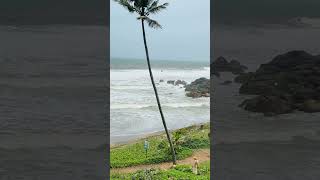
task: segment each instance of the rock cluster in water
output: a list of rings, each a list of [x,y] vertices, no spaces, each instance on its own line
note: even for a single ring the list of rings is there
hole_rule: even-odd
[[[213,75],[220,76],[220,72],[230,72],[237,75],[240,74],[244,73],[247,69],[247,67],[243,65],[241,65],[239,61],[235,60],[231,60],[229,63],[223,56],[219,57],[214,61],[211,63],[210,68]]]
[[[295,110],[300,110],[306,112],[320,112],[320,56],[314,56],[303,51],[289,51],[291,52],[276,56],[271,62],[261,65],[256,72],[244,73],[235,78],[235,81],[242,84],[239,90],[240,94],[257,95],[256,97],[245,100],[240,106],[249,111],[263,113],[268,116],[289,113]]]
[[[169,80],[168,79],[167,84],[172,84],[173,86],[175,81],[173,80]]]
[[[177,81],[173,80],[169,80],[168,79],[167,84],[169,84],[173,85],[178,86],[182,85],[183,87],[187,85],[187,82],[182,80],[175,80]],[[163,82],[163,81],[164,80],[160,81]]]
[[[174,85],[176,86],[183,85],[181,86],[186,86],[187,84],[188,83],[182,80],[178,80],[174,82]]]
[[[210,80],[205,78],[199,78],[189,84],[187,84],[187,82],[183,80],[168,80],[167,83],[168,84],[176,86],[178,86],[181,88],[185,87],[186,94],[184,94],[188,97],[196,98],[203,97],[210,97]],[[160,80],[159,83],[164,82],[164,80]]]
[[[185,86],[186,96],[194,98],[205,97],[210,97],[210,80],[205,78],[201,78],[197,79],[191,83]]]

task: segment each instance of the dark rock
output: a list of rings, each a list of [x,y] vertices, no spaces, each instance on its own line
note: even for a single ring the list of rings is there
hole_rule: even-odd
[[[168,79],[167,84],[172,84],[173,86],[175,81],[173,80],[169,80]]]
[[[177,86],[181,85],[186,86],[187,84],[188,83],[182,80],[178,80],[176,81],[175,81],[174,85]]]
[[[195,91],[189,91],[191,92],[187,92],[186,95],[188,97],[197,98],[201,97],[201,94]]]
[[[231,72],[234,74],[239,74],[244,73],[247,68],[246,66],[239,64],[241,63],[235,60],[231,60],[229,63],[224,57],[219,57],[214,61],[213,62],[210,66],[211,66],[211,71],[213,75],[220,76],[220,72]]]
[[[202,97],[209,97],[210,95],[210,80],[205,78],[200,78],[185,86],[186,96],[195,98]]]
[[[239,90],[240,94],[260,95],[266,98],[273,99],[276,97],[279,99],[283,99],[283,97],[290,97],[286,103],[289,103],[291,108],[298,109],[308,112],[320,112],[320,111],[317,107],[317,103],[310,104],[310,102],[306,104],[307,100],[320,101],[320,57],[311,55],[303,51],[292,51],[287,53],[277,56],[270,62],[266,64],[262,64],[256,72],[250,73],[242,74],[235,78],[235,82],[243,83],[242,84]],[[244,108],[250,111],[259,112],[269,111],[259,107],[254,108]],[[263,103],[261,98],[260,101],[256,103],[259,106],[267,106]],[[278,110],[274,109],[274,114],[279,114]],[[283,113],[287,113],[287,111],[279,111]],[[251,101],[247,101],[247,102],[254,103]]]
[[[221,67],[225,67],[229,65],[229,62],[223,57],[221,56],[217,58],[214,63],[215,63],[216,66]]]
[[[294,67],[299,65],[312,64],[317,60],[316,56],[311,55],[304,51],[290,51],[290,52],[280,55],[276,56],[270,63],[267,64],[275,66],[279,68],[289,68]]]
[[[159,82],[163,82],[165,81],[161,79]]]
[[[288,113],[292,111],[293,109],[288,101],[277,96],[257,96],[257,97],[250,99],[245,100],[240,106],[246,110],[254,112],[261,112],[265,114],[263,115],[270,116],[280,114]]]
[[[244,71],[248,69],[246,66],[239,64],[241,63],[236,60],[231,60],[229,64],[230,68],[234,74],[240,74],[244,72]]]

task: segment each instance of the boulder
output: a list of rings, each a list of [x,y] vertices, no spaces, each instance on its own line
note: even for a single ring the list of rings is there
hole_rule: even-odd
[[[178,80],[176,81],[175,81],[174,85],[177,86],[181,85],[186,86],[187,84],[188,83],[182,80]]]
[[[283,99],[277,96],[263,96],[261,95],[254,98],[245,100],[240,106],[246,110],[253,112],[260,112],[267,116],[275,115],[280,114],[288,113],[292,111],[293,109],[290,103],[285,99]]]
[[[254,72],[241,74],[235,78],[235,81],[242,84],[239,90],[239,94],[260,95],[258,99],[250,99],[256,101],[246,101],[247,106],[242,106],[247,110],[255,112],[264,112],[269,110],[263,110],[263,107],[266,107],[266,102],[262,103],[262,97],[273,100],[277,99],[281,99],[284,97],[290,97],[290,101],[285,102],[290,104],[290,107],[308,112],[312,112],[317,111],[317,102],[320,101],[320,56],[314,56],[303,51],[290,51],[290,52],[277,56],[271,61],[269,63],[263,64]],[[269,108],[270,111],[274,111],[274,114],[286,113],[291,111],[273,109]],[[251,108],[249,105],[255,103],[260,107]],[[313,100],[311,104],[310,98]]]
[[[168,79],[167,84],[172,84],[173,86],[175,81],[173,80],[169,80]]]
[[[202,97],[206,97],[210,96],[210,80],[205,78],[200,78],[198,79],[197,79],[191,83],[185,86],[186,96],[195,98]]]
[[[191,92],[187,92],[186,95],[188,97],[197,98],[202,97],[201,94],[201,93],[194,91],[189,91]]]
[[[164,82],[164,80],[160,79],[159,83],[160,82]]]
[[[240,62],[236,60],[231,60],[229,63],[225,58],[221,56],[216,59],[216,60],[212,62],[210,66],[212,74],[218,76],[218,77],[220,76],[220,72],[230,72],[234,74],[240,74],[244,73],[247,68],[246,66],[240,64]]]

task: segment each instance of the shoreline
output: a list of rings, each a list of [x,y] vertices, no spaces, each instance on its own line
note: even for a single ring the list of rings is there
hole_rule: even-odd
[[[164,135],[165,133],[165,131],[163,130],[161,131],[154,132],[143,134],[145,135],[134,137],[136,138],[124,140],[120,142],[112,143],[110,141],[110,149],[123,146],[124,145],[132,144],[145,139],[157,136]],[[169,132],[173,132],[181,129],[188,128],[196,126],[207,125],[207,123],[210,127],[210,121],[208,122],[196,123],[183,127],[169,130]]]

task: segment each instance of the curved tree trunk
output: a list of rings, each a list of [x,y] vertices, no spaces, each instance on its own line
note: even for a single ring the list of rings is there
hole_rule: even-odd
[[[175,152],[167,127],[162,110],[160,102],[157,91],[153,77],[153,76],[150,63],[148,49],[147,45],[145,29],[144,25],[144,21],[142,18],[141,22],[142,24],[143,36],[145,49],[148,66],[150,76],[152,84],[156,98],[158,106],[162,120],[163,125],[167,136],[167,138],[169,142],[172,154],[173,162],[174,166],[176,163],[176,157]]]

